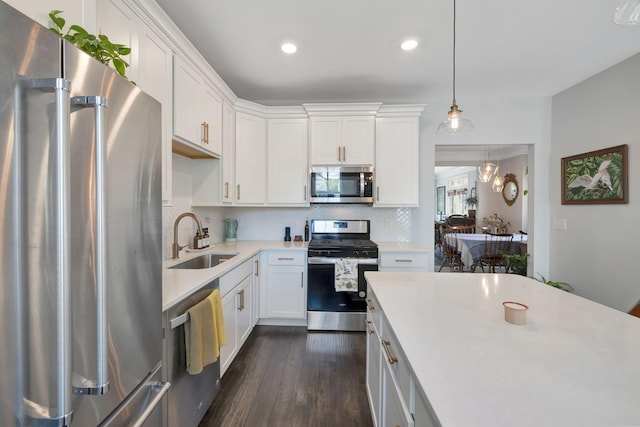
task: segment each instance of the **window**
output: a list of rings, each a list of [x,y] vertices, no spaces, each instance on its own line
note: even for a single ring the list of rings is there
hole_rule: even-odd
[[[465,200],[467,196],[468,177],[460,177],[450,180],[448,184],[446,211],[447,216],[454,214],[465,214],[465,206],[466,208]]]

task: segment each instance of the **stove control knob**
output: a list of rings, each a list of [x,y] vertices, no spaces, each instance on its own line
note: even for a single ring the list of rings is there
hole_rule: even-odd
[[[366,292],[361,290],[360,292],[359,290],[359,294],[358,294],[360,298],[365,298],[366,294]]]

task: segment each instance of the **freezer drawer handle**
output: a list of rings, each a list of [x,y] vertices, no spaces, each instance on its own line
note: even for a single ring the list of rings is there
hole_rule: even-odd
[[[118,427],[125,424],[129,427],[138,427],[142,426],[152,413],[156,409],[171,386],[169,382],[152,381],[151,379],[157,375],[160,369],[160,363],[131,393],[130,393],[111,414],[100,423],[98,427]],[[140,408],[139,415],[135,415],[130,412],[136,408],[132,408],[132,403],[142,392],[145,395],[144,408]],[[132,419],[128,417],[136,417]]]
[[[151,387],[155,393],[155,395],[141,414],[135,421],[131,423],[131,427],[141,427],[153,411],[158,405],[171,386],[170,382],[157,382],[151,385]]]
[[[68,426],[71,422],[73,412],[72,408],[71,377],[71,300],[69,270],[69,229],[70,225],[69,210],[69,162],[70,158],[69,145],[69,106],[71,81],[61,78],[42,78],[38,79],[18,78],[15,93],[15,129],[22,129],[22,113],[25,108],[21,105],[23,97],[22,92],[28,90],[37,90],[55,93],[55,132],[53,136],[55,140],[53,150],[56,174],[54,210],[55,208],[56,231],[55,242],[57,250],[55,256],[56,269],[55,273],[55,295],[52,299],[56,304],[55,330],[58,336],[55,349],[57,372],[51,376],[57,379],[56,384],[47,385],[51,391],[55,390],[54,397],[55,406],[50,408],[23,397],[24,411],[27,419],[34,420],[36,425],[63,427]],[[23,151],[21,140],[16,138],[16,155],[21,156]],[[15,226],[19,230],[23,227],[19,221]],[[23,253],[22,249],[18,248],[18,253]],[[22,194],[20,186],[17,193]],[[27,286],[27,282],[18,284]]]
[[[96,288],[96,350],[97,358],[95,379],[88,379],[78,376],[74,377],[74,394],[80,394],[99,395],[104,394],[109,390],[108,367],[108,335],[106,285],[106,238],[107,234],[106,219],[106,142],[105,118],[107,105],[107,98],[100,96],[77,96],[71,98],[71,113],[87,108],[94,108],[95,132],[95,173],[96,177],[95,194],[96,209],[95,214],[95,227],[96,243],[95,256]]]

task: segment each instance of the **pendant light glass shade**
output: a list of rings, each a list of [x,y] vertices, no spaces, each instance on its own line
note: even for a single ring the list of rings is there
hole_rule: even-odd
[[[493,163],[487,161],[483,164],[478,167],[478,179],[483,183],[488,183],[491,179],[498,171],[498,167]]]
[[[492,185],[492,189],[494,192],[498,192],[498,193],[502,191],[504,187],[504,178],[502,177],[498,174],[496,174]]]
[[[437,134],[455,134],[469,131],[474,129],[473,123],[469,120],[461,117],[462,110],[459,109],[456,100],[456,20],[456,0],[453,0],[453,56],[452,79],[452,85],[453,101],[449,111],[447,120],[440,123],[437,129]]]
[[[640,25],[640,0],[622,0],[619,4],[614,15],[613,20],[616,24],[621,25]]]
[[[437,133],[442,134],[452,134],[466,132],[474,129],[473,123],[469,120],[461,117],[462,110],[459,110],[457,105],[454,100],[449,112],[448,113],[448,119],[440,123],[437,130]]]

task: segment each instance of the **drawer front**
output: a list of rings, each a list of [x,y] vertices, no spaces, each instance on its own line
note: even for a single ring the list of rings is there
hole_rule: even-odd
[[[220,277],[219,282],[219,287],[222,298],[243,280],[244,278],[253,273],[253,263],[251,259],[245,262],[229,272]]]
[[[367,284],[367,295],[366,299],[367,307],[367,318],[373,323],[373,327],[376,331],[378,335],[381,335],[381,318],[382,312],[379,304],[370,286]]]
[[[267,261],[268,265],[275,265],[298,266],[304,266],[306,263],[306,252],[298,251],[268,251],[267,254]]]
[[[380,264],[382,268],[388,267],[391,268],[427,268],[428,264],[428,254],[424,253],[411,253],[392,252],[388,253],[384,253],[380,254]]]
[[[409,405],[413,400],[413,384],[411,380],[411,373],[409,365],[393,332],[390,327],[386,318],[383,313],[382,320],[381,342],[383,349],[383,356],[389,363],[391,370],[395,377],[402,395],[402,399]],[[413,408],[409,408],[411,411]]]

